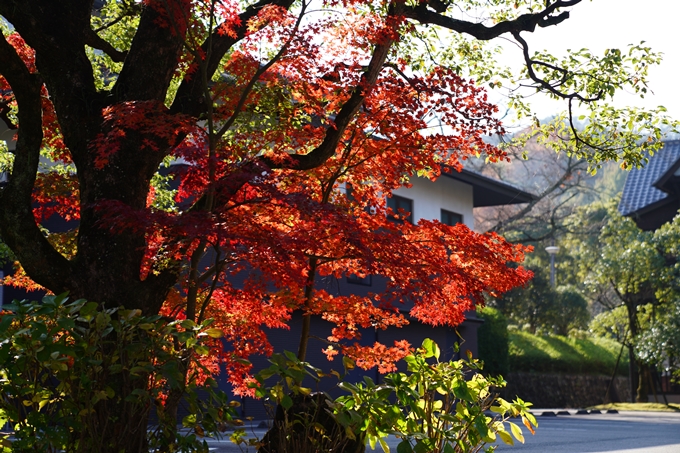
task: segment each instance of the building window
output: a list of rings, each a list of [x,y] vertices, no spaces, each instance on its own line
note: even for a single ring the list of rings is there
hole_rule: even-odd
[[[347,276],[347,282],[351,284],[353,284],[365,286],[371,286],[372,284],[372,280],[371,275],[368,275],[364,277],[360,277],[354,274],[350,274],[352,275]]]
[[[447,210],[441,209],[441,217],[440,221],[444,224],[451,226],[454,226],[459,223],[463,223],[463,215],[453,212]]]
[[[403,197],[396,195],[391,195],[393,196],[387,199],[387,205],[392,211],[394,215],[390,216],[393,221],[401,223],[404,221],[404,215],[406,215],[405,220],[409,222],[409,223],[413,223],[413,200]],[[399,213],[401,209],[404,213]],[[396,219],[395,215],[400,216]]]

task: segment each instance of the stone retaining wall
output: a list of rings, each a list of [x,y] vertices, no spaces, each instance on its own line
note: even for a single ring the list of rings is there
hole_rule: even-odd
[[[611,376],[593,375],[575,375],[532,373],[519,373],[515,372],[506,374],[505,378],[508,383],[507,387],[502,394],[505,398],[511,400],[518,396],[523,400],[532,402],[536,408],[580,408],[609,402],[630,401],[630,386],[628,377],[616,377],[610,392],[611,397],[604,401]]]

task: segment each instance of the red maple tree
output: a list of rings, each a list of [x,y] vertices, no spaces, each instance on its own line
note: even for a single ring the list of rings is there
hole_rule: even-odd
[[[456,44],[463,63],[445,52],[428,59],[434,28],[482,40],[556,24],[568,17],[563,9],[581,0],[552,0],[538,6],[531,2],[504,2],[492,8],[493,26],[445,15],[448,5],[437,1],[323,1],[319,5],[289,0],[262,0],[245,6],[235,1],[179,0],[112,1],[106,2],[21,0],[0,3],[0,14],[9,25],[0,40],[0,94],[4,117],[18,129],[9,180],[0,194],[0,234],[32,281],[53,292],[129,308],[199,321],[212,316],[231,347],[215,342],[215,355],[228,365],[229,377],[239,391],[245,391],[249,370],[242,358],[272,351],[262,327],[285,328],[294,310],[303,311],[306,326],[314,314],[334,323],[328,354],[347,353],[361,366],[387,369],[408,351],[409,344],[360,346],[357,341],[360,328],[400,326],[408,321],[397,309],[405,299],[415,303],[411,315],[424,323],[458,325],[485,293],[501,293],[526,282],[531,275],[520,266],[525,249],[494,234],[476,234],[463,225],[447,226],[436,221],[392,222],[384,199],[415,176],[437,179],[443,171],[456,171],[467,157],[484,155],[493,160],[506,159],[505,153],[483,141],[485,136],[504,132],[484,89],[470,77],[464,61],[472,40]],[[315,276],[380,275],[387,281],[385,292],[364,296],[333,296],[314,285]],[[40,222],[55,214],[78,225],[66,233],[43,232]],[[245,276],[243,283],[235,286],[235,276]],[[297,353],[305,358],[305,340]]]

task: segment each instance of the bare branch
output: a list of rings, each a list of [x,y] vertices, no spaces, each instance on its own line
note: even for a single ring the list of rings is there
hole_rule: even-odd
[[[449,30],[467,34],[479,40],[491,40],[505,33],[515,33],[523,31],[533,32],[537,26],[541,28],[558,24],[569,18],[569,12],[563,12],[555,16],[551,15],[561,8],[573,6],[581,2],[581,0],[560,0],[553,3],[548,3],[545,9],[540,12],[522,15],[513,20],[503,21],[491,27],[478,23],[456,19],[429,10],[426,4],[421,3],[417,6],[407,7],[403,13],[405,17],[416,21],[422,24],[438,25]]]
[[[12,46],[0,35],[0,73],[8,82],[12,89],[19,107],[18,115],[20,124],[13,168],[8,184],[0,194],[0,233],[5,243],[12,249],[34,281],[55,290],[63,290],[70,274],[70,263],[51,246],[36,224],[32,209],[31,199],[40,157],[40,148],[43,136],[42,130],[41,81],[37,75],[31,74]]]
[[[85,44],[95,49],[100,50],[104,52],[115,62],[123,62],[128,52],[120,51],[115,48],[107,41],[98,35],[95,31],[91,29],[87,29],[85,33]]]
[[[147,5],[143,10],[137,30],[123,67],[112,91],[116,96],[118,101],[135,100],[151,100],[164,101],[171,80],[176,68],[183,45],[181,34],[185,30],[177,30],[170,26],[162,27],[158,25],[159,21],[169,20],[153,7]],[[183,11],[190,4],[177,0],[168,0],[169,4],[174,6],[178,11]]]
[[[0,118],[6,125],[9,129],[14,130],[18,129],[18,125],[13,122],[8,116],[8,113],[12,110],[8,103],[4,101],[0,101]]]

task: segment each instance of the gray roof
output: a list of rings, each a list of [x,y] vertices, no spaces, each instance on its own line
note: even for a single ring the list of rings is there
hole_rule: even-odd
[[[618,210],[622,215],[627,216],[641,211],[663,202],[669,195],[660,189],[663,183],[677,168],[680,161],[680,140],[665,142],[661,150],[649,159],[649,163],[644,168],[631,170],[627,177]]]
[[[467,183],[473,186],[473,207],[481,207],[528,203],[537,199],[536,196],[504,182],[496,180],[472,171],[465,169],[458,171],[452,169],[448,172],[441,172],[444,176]]]

